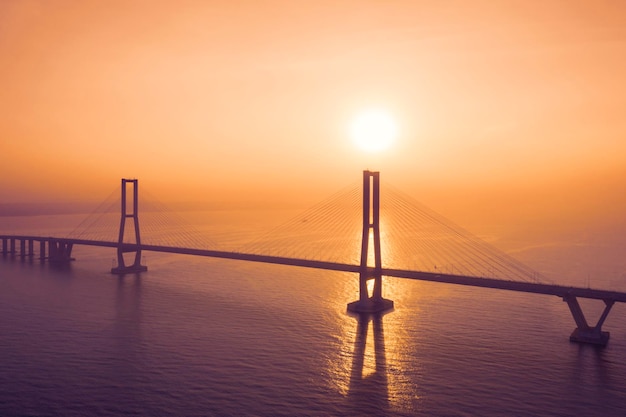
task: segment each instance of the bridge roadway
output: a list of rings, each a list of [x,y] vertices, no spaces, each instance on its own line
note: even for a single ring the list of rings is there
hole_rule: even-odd
[[[382,268],[379,273],[384,276],[461,285],[557,296],[562,298],[575,297],[626,303],[626,293],[615,291],[530,282],[510,281],[498,279],[439,273],[425,272],[397,269]],[[212,250],[140,244],[140,250],[145,251],[180,254],[247,261],[312,268],[344,272],[361,273],[360,265],[294,258]],[[37,241],[52,239],[78,245],[118,248],[119,244],[115,242],[75,239],[26,236],[10,236],[10,238],[21,239],[31,239]],[[125,244],[122,249],[137,250],[137,244]],[[377,271],[373,267],[369,267],[367,273],[374,277]]]

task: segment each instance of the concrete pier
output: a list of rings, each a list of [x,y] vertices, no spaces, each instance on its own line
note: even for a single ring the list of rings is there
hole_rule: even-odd
[[[570,341],[573,342],[591,344],[602,346],[606,346],[610,337],[610,333],[608,332],[602,331],[602,327],[614,303],[614,300],[603,300],[605,304],[605,308],[601,316],[595,326],[589,326],[588,323],[576,296],[568,295],[562,298],[567,304],[577,325],[576,327],[570,336]]]
[[[390,310],[394,308],[394,302],[391,300],[382,298],[378,299],[368,298],[364,300],[359,300],[349,303],[347,307],[348,311],[356,313],[377,313],[386,311]]]
[[[112,268],[111,271],[112,274],[121,275],[134,273],[145,272],[148,270],[147,266],[138,264],[137,265],[133,264],[134,265],[125,266],[127,265]]]
[[[569,338],[570,342],[590,344],[601,346],[605,347],[608,343],[610,336],[610,332],[604,331],[595,327],[586,329],[576,328],[572,333]]]
[[[68,241],[57,239],[52,238],[48,240],[49,251],[49,256],[48,258],[50,262],[59,263],[64,263],[69,262],[75,260],[71,256],[73,245],[72,241]]]

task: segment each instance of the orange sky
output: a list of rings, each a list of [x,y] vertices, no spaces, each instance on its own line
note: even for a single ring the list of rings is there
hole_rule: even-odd
[[[10,0],[0,2],[0,132],[1,136],[0,193],[4,202],[105,198],[122,177],[135,177],[160,200],[259,201],[272,197],[314,202],[359,179],[363,168],[381,169],[383,178],[427,204],[454,216],[485,210],[509,210],[554,213],[585,201],[586,210],[600,215],[605,208],[623,214],[626,168],[626,3],[618,1],[592,2],[548,1],[224,1],[148,1]],[[347,134],[350,121],[360,110],[372,106],[387,108],[396,117],[400,134],[393,148],[381,155],[367,156],[355,149]]]

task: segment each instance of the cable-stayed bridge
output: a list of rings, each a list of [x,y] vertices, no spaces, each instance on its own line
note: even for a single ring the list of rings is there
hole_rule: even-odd
[[[143,251],[171,253],[278,264],[355,273],[359,275],[359,299],[348,304],[348,310],[359,313],[374,313],[393,308],[393,301],[383,298],[383,277],[394,277],[549,295],[561,297],[569,307],[577,326],[570,337],[572,341],[605,345],[610,335],[601,328],[615,302],[626,302],[626,293],[614,291],[556,285],[540,274],[423,206],[396,189],[386,186],[382,200],[379,172],[364,171],[362,183],[345,189],[286,223],[244,245],[230,246],[189,227],[183,220],[172,215],[161,205],[142,198],[140,222],[138,181],[122,179],[121,193],[117,190],[77,227],[65,237],[51,237],[24,235],[0,235],[3,255],[64,263],[72,260],[72,247],[82,245],[115,248],[117,255],[117,266],[110,271],[117,274],[138,273],[148,270],[141,262]],[[602,300],[606,307],[595,325],[589,325],[579,303],[580,298]]]

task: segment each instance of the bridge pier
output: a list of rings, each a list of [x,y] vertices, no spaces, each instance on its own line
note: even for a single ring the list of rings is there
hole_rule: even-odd
[[[11,236],[7,236],[2,238],[2,255],[9,255],[9,254],[13,257],[17,255],[23,259],[27,255],[26,246],[26,242],[27,238],[23,238],[18,236],[13,237]],[[19,253],[17,247],[19,244]],[[30,248],[30,242],[29,245]]]
[[[118,266],[111,269],[111,273],[121,275],[129,273],[135,273],[147,271],[147,266],[141,265],[141,244],[138,214],[138,180],[122,179],[121,190],[121,216],[118,240],[117,255]],[[125,231],[125,227],[127,219],[131,219],[134,226],[134,243],[124,243]],[[127,203],[127,185],[130,183],[133,187],[133,193],[132,210],[129,214]],[[130,265],[126,265],[124,257],[124,253],[134,253],[134,262]]]
[[[123,275],[129,273],[134,273],[143,272],[147,271],[147,266],[141,265],[141,250],[138,246],[134,245],[130,246],[124,245],[119,247],[117,251],[117,258],[118,266],[111,269],[111,274]],[[124,257],[124,253],[135,253],[134,259],[132,264],[126,265]]]
[[[29,258],[33,259],[32,258],[34,254],[34,242],[32,238],[20,237],[19,239],[18,237],[20,250],[19,251],[19,257],[23,260],[28,257]]]
[[[19,255],[22,260],[23,260],[28,257],[28,258],[32,259],[34,255],[34,240],[31,238],[21,238],[19,239],[20,243],[20,251]]]
[[[359,300],[349,303],[347,309],[352,312],[359,313],[374,313],[392,309],[394,305],[393,301],[382,298],[382,268],[380,234],[380,181],[379,172],[373,172],[365,170],[363,174],[363,224],[361,258],[359,278]],[[370,231],[372,235],[374,247],[374,269],[368,267]],[[372,295],[370,297],[367,284],[370,279],[374,279]]]
[[[39,259],[42,262],[44,262],[46,258],[46,241],[44,240],[40,240],[39,243],[40,244],[39,253],[40,254]]]
[[[48,245],[49,261],[55,263],[67,263],[75,259],[71,257],[71,253],[73,248],[73,243],[58,239],[52,239],[52,238],[48,240]]]
[[[562,298],[567,303],[569,308],[576,323],[577,327],[570,336],[570,341],[572,342],[592,344],[602,346],[606,346],[610,336],[610,332],[602,331],[602,327],[614,303],[614,300],[603,300],[605,304],[605,307],[603,312],[595,326],[589,326],[578,300],[575,296],[568,295]]]

